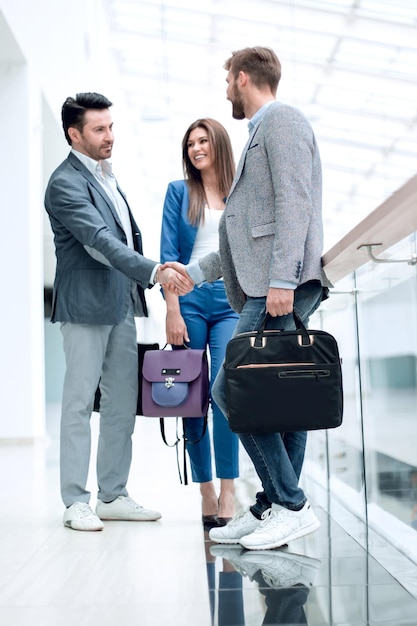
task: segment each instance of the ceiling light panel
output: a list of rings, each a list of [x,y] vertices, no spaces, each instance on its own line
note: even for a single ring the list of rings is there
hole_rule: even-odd
[[[414,120],[416,113],[416,101],[412,96],[411,89],[407,89],[408,98],[403,97],[399,98],[392,94],[389,87],[384,95],[377,94],[370,90],[363,91],[346,89],[329,84],[322,84],[317,92],[316,101],[318,108],[325,115],[326,109],[331,108],[342,111],[352,110],[356,110],[359,115],[367,115],[375,118],[380,116],[383,120],[390,119],[395,119],[407,122]]]
[[[361,0],[358,5],[356,11],[359,16],[363,16],[368,18],[386,21],[392,23],[415,25],[417,24],[416,13],[416,5],[414,0],[400,0],[394,3],[389,0]]]
[[[166,184],[171,176],[181,176],[180,142],[189,123],[202,116],[214,117],[223,123],[230,133],[237,159],[247,137],[246,122],[233,121],[226,94],[224,63],[233,50],[252,45],[269,45],[277,52],[282,64],[282,77],[277,96],[279,100],[297,106],[311,122],[318,140],[323,163],[323,189],[326,245],[330,246],[415,173],[417,160],[417,116],[415,98],[417,75],[417,1],[374,0],[234,0],[101,0],[108,10],[109,42],[132,117],[132,132],[139,134],[135,144],[144,193],[161,207]],[[155,148],[164,141],[164,153]]]
[[[360,67],[361,72],[368,70],[394,74],[400,79],[402,78],[417,77],[417,51],[410,49],[402,49],[397,46],[381,44],[371,43],[358,40],[345,38],[341,43],[334,58],[334,63],[347,66]]]

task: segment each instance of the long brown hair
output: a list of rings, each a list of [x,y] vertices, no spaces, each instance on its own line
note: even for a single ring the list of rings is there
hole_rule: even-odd
[[[191,224],[198,225],[204,216],[203,210],[206,203],[206,198],[202,180],[201,173],[192,163],[188,154],[188,142],[190,133],[197,128],[203,128],[207,133],[213,157],[214,165],[219,192],[223,197],[227,197],[232,183],[235,171],[235,165],[230,138],[225,128],[220,123],[213,119],[209,118],[201,118],[192,123],[187,130],[182,141],[182,154],[184,175],[188,185],[189,193],[189,202],[188,217]]]

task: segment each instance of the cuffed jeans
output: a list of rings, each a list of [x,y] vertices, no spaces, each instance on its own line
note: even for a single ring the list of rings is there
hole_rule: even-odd
[[[305,494],[298,484],[304,458],[307,436],[307,432],[290,432],[292,433],[239,434],[239,438],[252,461],[264,489],[256,494],[256,502],[250,510],[258,517],[274,503],[292,510],[299,510],[306,502]],[[318,281],[311,281],[297,288],[295,292],[294,307],[305,325],[307,325],[309,317],[318,307],[322,299],[322,287]],[[266,297],[248,298],[240,314],[239,320],[234,331],[234,335],[255,330],[265,315],[266,305]],[[227,416],[226,390],[224,368],[220,368],[212,389],[212,394],[218,406]],[[272,318],[268,321],[267,329],[288,330],[295,328],[293,314]]]
[[[189,346],[194,349],[209,349],[210,357],[210,378],[211,384],[215,379],[219,369],[224,361],[225,349],[237,322],[238,316],[230,307],[226,295],[223,281],[218,280],[212,283],[205,283],[188,294],[180,298],[181,313],[186,323],[190,341]],[[217,406],[212,400],[212,426],[214,459],[217,479],[235,479],[239,473],[239,462],[238,458],[239,444],[238,438],[230,429],[224,414]],[[212,459],[209,429],[199,442],[203,428],[203,418],[185,418],[185,435],[190,442],[198,441],[198,443],[186,443],[189,456],[193,481],[199,483],[212,481]]]

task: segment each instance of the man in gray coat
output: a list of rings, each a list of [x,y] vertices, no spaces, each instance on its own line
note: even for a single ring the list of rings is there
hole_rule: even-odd
[[[227,97],[232,103],[234,119],[249,119],[249,138],[242,154],[219,227],[219,253],[209,255],[187,267],[189,275],[198,284],[205,280],[211,282],[223,275],[230,304],[240,315],[234,334],[255,330],[267,311],[272,317],[267,328],[287,330],[294,328],[292,311],[295,307],[304,324],[326,296],[330,285],[322,269],[321,165],[318,147],[310,124],[298,110],[275,101],[281,71],[279,59],[269,48],[255,47],[234,52],[225,65],[227,72]],[[210,530],[210,539],[220,543],[239,543],[245,548],[253,550],[276,548],[316,530],[320,524],[298,483],[304,459],[307,432],[277,434],[239,434],[240,439],[253,462],[263,490],[256,494],[256,501],[249,509],[238,514],[226,526]],[[213,386],[213,396],[226,415],[225,380],[222,368]]]
[[[60,462],[61,494],[65,506],[64,525],[75,530],[94,531],[103,529],[102,519],[142,521],[158,520],[161,515],[136,503],[129,495],[126,488],[132,455],[132,443],[138,392],[138,365],[135,316],[147,316],[144,290],[157,282],[182,295],[192,288],[191,281],[171,268],[163,269],[159,263],[144,257],[140,232],[121,189],[112,173],[109,161],[113,145],[113,124],[109,109],[112,103],[102,95],[94,93],[82,93],[66,99],[62,108],[62,119],[65,136],[72,149],[68,157],[52,174],[46,190],[45,203],[54,235],[57,262],[52,305],[52,322],[61,322],[66,364],[62,403]],[[89,505],[90,495],[86,488],[90,459],[91,440],[90,421],[95,392],[100,379],[101,394],[100,411],[100,428],[97,457],[98,501],[95,514]]]

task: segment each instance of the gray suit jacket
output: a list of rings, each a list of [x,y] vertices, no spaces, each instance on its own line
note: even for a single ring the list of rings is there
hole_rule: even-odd
[[[156,262],[142,256],[142,243],[139,229],[129,209],[135,251],[128,247],[126,236],[116,210],[105,191],[94,177],[76,156],[70,153],[66,160],[51,175],[45,194],[45,204],[54,234],[57,264],[55,277],[51,320],[90,324],[117,324],[125,319],[131,297],[132,278],[137,284],[138,294],[135,315],[147,315],[144,289],[151,286],[149,281]]]
[[[266,296],[272,280],[288,281],[297,285],[316,279],[325,287],[332,286],[322,270],[322,224],[321,201],[322,188],[320,155],[311,126],[304,116],[295,108],[276,102],[269,106],[261,120],[252,133],[242,154],[219,227],[219,253],[208,255],[198,262],[209,283],[223,275],[229,301],[233,309],[240,313],[247,296],[254,297]]]

